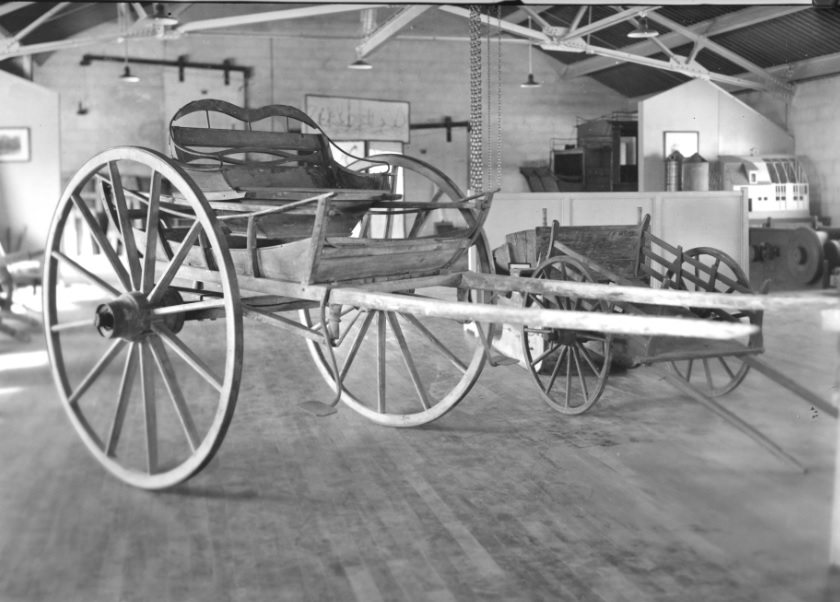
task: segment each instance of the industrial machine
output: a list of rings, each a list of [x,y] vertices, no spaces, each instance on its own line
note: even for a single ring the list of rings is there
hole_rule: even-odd
[[[832,273],[840,267],[840,229],[827,227],[825,223],[810,213],[810,189],[805,167],[798,158],[788,155],[756,157],[721,156],[712,173],[713,187],[722,190],[747,189],[749,208],[750,281],[756,287],[766,280],[771,280],[771,290],[796,290],[828,287],[834,284]]]

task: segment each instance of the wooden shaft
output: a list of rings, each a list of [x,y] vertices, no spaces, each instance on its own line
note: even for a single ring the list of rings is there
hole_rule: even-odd
[[[727,422],[748,436],[773,454],[804,473],[808,470],[795,458],[786,452],[777,444],[768,438],[748,423],[725,408],[713,399],[705,395],[681,378],[674,374],[665,366],[653,368],[668,382],[673,386],[722,418]]]
[[[682,291],[671,289],[652,289],[644,287],[536,279],[464,272],[461,286],[465,288],[540,294],[570,295],[613,302],[643,303],[669,306],[753,310],[769,310],[808,306],[830,308],[840,306],[840,297],[815,294],[811,295],[783,296],[747,295]]]
[[[469,321],[604,332],[635,335],[655,335],[725,339],[747,336],[758,329],[750,325],[667,317],[635,316],[594,312],[561,311],[532,308],[507,307],[484,304],[472,304],[383,293],[338,288],[331,292],[330,302],[383,311],[395,311],[419,316],[438,317],[464,321]]]
[[[791,391],[826,414],[834,418],[838,418],[838,409],[812,391],[800,385],[782,373],[755,357],[751,356],[741,356],[741,359],[757,371],[767,376],[776,383]]]

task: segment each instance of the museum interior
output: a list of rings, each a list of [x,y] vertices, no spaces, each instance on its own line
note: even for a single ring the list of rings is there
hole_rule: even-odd
[[[840,110],[840,11],[835,0],[673,2],[646,4],[189,2],[0,2],[0,601],[640,601],[840,601]]]

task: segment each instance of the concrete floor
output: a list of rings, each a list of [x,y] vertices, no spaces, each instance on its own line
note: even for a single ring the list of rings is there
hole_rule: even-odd
[[[234,423],[217,457],[196,479],[165,493],[149,493],[129,488],[104,472],[79,441],[55,395],[40,335],[26,346],[0,337],[0,601],[101,601],[425,600],[840,601],[840,582],[827,567],[836,424],[758,374],[750,374],[742,386],[725,399],[727,406],[768,434],[810,468],[809,474],[797,473],[705,409],[681,396],[643,367],[613,375],[604,398],[586,415],[564,418],[539,400],[528,375],[518,367],[488,368],[466,399],[451,413],[423,428],[399,430],[376,426],[346,408],[331,417],[316,419],[294,407],[301,399],[330,397],[300,340],[246,323],[244,382]],[[828,398],[834,385],[837,340],[821,330],[818,313],[797,311],[766,315],[766,361]]]

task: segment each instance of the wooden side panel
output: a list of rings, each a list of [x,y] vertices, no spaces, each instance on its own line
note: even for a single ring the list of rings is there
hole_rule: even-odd
[[[556,226],[554,235],[555,240],[567,246],[612,271],[626,278],[632,279],[636,277],[636,270],[639,254],[639,226],[576,226],[562,227]]]

